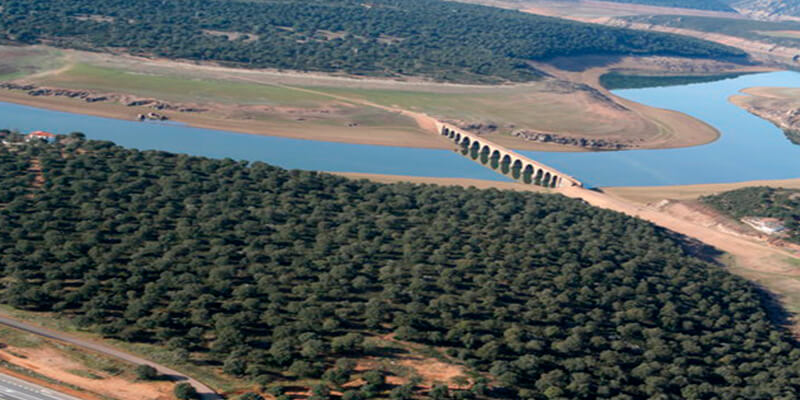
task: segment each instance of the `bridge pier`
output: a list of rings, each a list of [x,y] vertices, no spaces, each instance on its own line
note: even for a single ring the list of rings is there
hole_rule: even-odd
[[[544,164],[529,158],[474,134],[461,130],[455,126],[437,121],[437,128],[441,135],[448,138],[461,148],[461,153],[475,160],[480,159],[481,163],[495,170],[499,168],[500,172],[524,183],[553,188],[574,186],[583,187],[582,183],[576,179]]]

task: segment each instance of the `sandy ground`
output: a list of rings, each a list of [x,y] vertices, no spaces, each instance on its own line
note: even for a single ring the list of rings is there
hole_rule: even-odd
[[[11,363],[36,372],[52,379],[82,388],[92,393],[109,398],[124,400],[171,400],[172,383],[167,382],[151,383],[135,383],[119,377],[113,376],[94,370],[90,370],[84,365],[69,358],[52,347],[30,348],[22,348],[10,346],[0,351],[0,358]],[[79,371],[84,371],[96,375],[98,380],[75,374]]]
[[[594,191],[577,188],[561,188],[559,192],[569,197],[581,198],[592,205],[617,211],[644,219],[671,230],[699,240],[705,243],[735,256],[741,265],[755,270],[786,273],[791,272],[800,278],[800,268],[791,264],[771,261],[776,255],[788,258],[798,258],[798,256],[784,250],[771,247],[763,243],[758,243],[709,228],[701,226],[695,223],[663,213],[654,207],[632,203],[620,197]],[[800,281],[797,286],[800,290]]]
[[[783,188],[800,189],[800,179],[790,179],[786,180],[775,180],[751,181],[736,183],[710,184],[675,186],[635,187],[616,187],[602,188],[602,191],[612,196],[627,200],[641,205],[653,203],[666,199],[675,200],[693,200],[700,197],[753,186],[767,186],[779,188]]]

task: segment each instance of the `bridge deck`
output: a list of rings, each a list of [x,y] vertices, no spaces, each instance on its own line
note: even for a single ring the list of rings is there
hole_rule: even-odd
[[[466,145],[470,149],[475,148],[482,153],[488,152],[493,158],[496,156],[504,162],[514,166],[519,166],[520,170],[530,171],[536,184],[549,187],[568,187],[572,186],[583,187],[583,183],[575,178],[542,163],[520,154],[514,151],[475,134],[467,132],[451,124],[437,121],[437,130],[442,136],[446,136],[462,146]]]

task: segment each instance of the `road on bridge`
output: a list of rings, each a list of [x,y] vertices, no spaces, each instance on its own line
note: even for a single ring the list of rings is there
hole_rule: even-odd
[[[149,365],[155,368],[160,374],[165,376],[174,381],[179,381],[189,383],[197,390],[200,395],[202,400],[221,400],[224,398],[217,394],[208,386],[175,370],[134,355],[124,352],[103,344],[89,340],[78,338],[64,333],[23,322],[5,315],[0,315],[0,324],[50,339],[55,340],[123,360],[136,365]],[[30,398],[24,398],[21,400],[33,400]],[[50,398],[38,398],[48,400]],[[0,399],[6,399],[0,396]]]
[[[0,374],[0,400],[81,400],[75,397],[53,391],[53,390],[30,383],[4,374]]]

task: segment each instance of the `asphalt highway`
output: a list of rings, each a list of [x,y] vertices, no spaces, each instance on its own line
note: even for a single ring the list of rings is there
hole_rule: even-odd
[[[4,374],[0,374],[0,400],[81,400],[77,398],[56,392],[50,389],[39,386]]]
[[[170,368],[163,366],[142,358],[97,342],[80,338],[60,332],[24,322],[4,315],[0,315],[0,324],[47,338],[56,340],[123,360],[133,364],[139,365],[144,364],[153,366],[159,373],[175,381],[186,382],[194,386],[200,395],[201,400],[222,400],[223,398],[206,385],[196,380]],[[24,400],[50,400],[50,398],[43,397],[29,398],[12,398],[15,400],[19,399]],[[2,397],[3,392],[0,389],[0,400],[7,400],[7,397]]]

